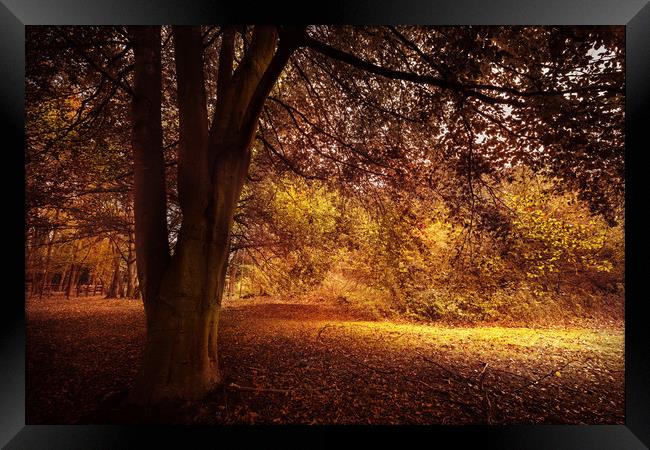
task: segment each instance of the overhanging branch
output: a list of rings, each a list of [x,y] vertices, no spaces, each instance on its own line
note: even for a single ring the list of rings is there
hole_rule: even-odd
[[[548,90],[522,91],[509,87],[486,84],[464,83],[430,75],[425,75],[388,68],[380,66],[338,49],[330,45],[305,35],[303,39],[303,45],[317,52],[329,57],[346,63],[364,71],[390,79],[408,81],[432,86],[457,92],[467,97],[474,97],[490,104],[507,104],[513,106],[528,106],[520,98],[525,98],[545,96],[561,96],[566,94],[603,91],[624,94],[623,88],[599,84],[560,90]],[[478,91],[490,91],[512,97],[494,97]]]

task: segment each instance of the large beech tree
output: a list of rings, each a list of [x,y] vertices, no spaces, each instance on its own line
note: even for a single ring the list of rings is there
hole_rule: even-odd
[[[178,191],[182,220],[178,241],[170,258],[167,231],[161,120],[161,59],[160,27],[135,27],[131,29],[134,44],[135,62],[133,110],[133,136],[137,267],[143,294],[147,323],[147,339],[143,366],[132,396],[138,402],[148,402],[169,398],[201,396],[220,381],[217,353],[217,336],[220,306],[229,254],[229,236],[234,214],[251,159],[251,144],[264,101],[283,69],[297,42],[297,30],[284,30],[271,26],[255,27],[247,54],[234,71],[234,29],[223,29],[217,85],[217,99],[210,127],[205,93],[202,36],[200,27],[173,27],[173,33],[178,89],[177,93],[179,118]]]
[[[220,381],[217,344],[220,304],[224,287],[234,215],[255,151],[269,164],[280,162],[304,177],[353,181],[357,194],[365,189],[407,189],[427,195],[427,188],[439,191],[457,214],[459,203],[469,204],[471,215],[480,210],[474,200],[478,189],[499,175],[499,167],[522,164],[547,172],[581,192],[595,210],[615,220],[613,205],[623,192],[623,33],[617,28],[505,27],[288,27],[274,26],[172,27],[140,26],[113,30],[105,28],[55,31],[83,59],[87,72],[101,74],[100,83],[113,87],[110,93],[130,102],[137,271],[147,319],[147,337],[144,359],[131,399],[142,404],[168,399],[200,397]],[[65,58],[28,63],[28,80],[50,79],[56,71],[72,74],[80,65],[67,64]],[[71,36],[77,33],[92,45],[93,33],[99,45],[112,45],[112,32],[130,43],[98,56]],[[170,183],[175,185],[181,218],[180,230],[170,230]],[[178,142],[174,153],[175,177],[169,175],[169,137],[177,132]],[[175,70],[175,93],[170,96],[165,75]],[[443,163],[456,170],[451,182]],[[40,42],[52,38],[44,29]]]

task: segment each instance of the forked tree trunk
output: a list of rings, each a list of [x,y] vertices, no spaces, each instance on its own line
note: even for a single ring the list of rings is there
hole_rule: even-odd
[[[217,343],[218,326],[224,270],[208,270],[200,264],[212,258],[208,254],[210,249],[205,240],[187,230],[181,232],[181,240],[177,245],[173,258],[163,280],[155,306],[149,307],[147,314],[147,338],[142,370],[132,397],[137,398],[140,403],[154,403],[162,400],[182,398],[189,399],[201,397],[221,380],[218,360]],[[225,266],[221,258],[216,258],[215,264]]]
[[[220,53],[216,104],[211,128],[208,123],[203,73],[203,45],[200,27],[173,27],[178,93],[180,147],[177,166],[179,202],[183,217],[177,245],[171,258],[167,234],[164,161],[162,149],[160,35],[160,27],[131,27],[135,58],[132,114],[133,122],[135,242],[138,277],[145,307],[147,334],[143,363],[130,397],[132,401],[143,404],[160,402],[166,400],[199,398],[220,382],[217,346],[218,323],[229,250],[229,238],[234,212],[250,163],[250,148],[263,102],[287,61],[293,47],[279,45],[275,27],[256,27],[247,55],[234,72],[234,29],[224,27]]]

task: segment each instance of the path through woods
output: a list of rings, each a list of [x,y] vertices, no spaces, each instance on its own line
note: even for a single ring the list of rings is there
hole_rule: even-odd
[[[604,326],[597,329],[542,329],[486,327],[456,327],[375,321],[370,321],[333,305],[292,303],[277,301],[241,300],[223,308],[220,335],[220,354],[226,383],[201,402],[148,411],[127,411],[119,406],[136,375],[145,334],[143,309],[140,301],[93,298],[46,298],[27,301],[26,399],[27,424],[153,422],[207,424],[381,424],[624,423],[624,335],[622,326]]]

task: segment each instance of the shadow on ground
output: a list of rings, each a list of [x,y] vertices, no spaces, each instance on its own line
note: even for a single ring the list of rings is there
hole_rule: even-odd
[[[517,423],[614,424],[624,423],[623,329],[539,329],[488,327],[463,328],[366,320],[336,305],[250,301],[225,305],[220,326],[220,359],[225,382],[200,402],[171,404],[153,409],[136,409],[123,404],[137,372],[145,335],[143,309],[140,302],[94,298],[44,299],[27,301],[27,424],[119,423],[256,424],[505,424]]]

